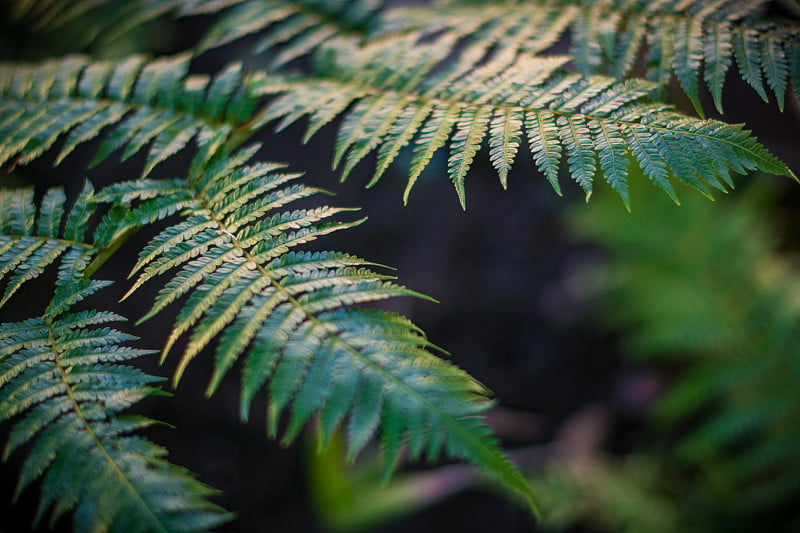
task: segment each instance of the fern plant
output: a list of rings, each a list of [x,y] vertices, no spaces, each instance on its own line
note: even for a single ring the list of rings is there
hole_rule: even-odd
[[[499,447],[482,415],[489,405],[487,389],[453,364],[407,317],[364,304],[398,296],[421,296],[380,273],[381,266],[346,253],[308,248],[319,237],[358,225],[361,220],[339,220],[349,209],[308,205],[319,191],[303,184],[302,175],[255,158],[261,128],[277,119],[279,130],[308,115],[307,139],[338,120],[334,167],[344,163],[343,180],[374,152],[378,159],[370,184],[375,184],[405,149],[412,152],[405,197],[439,149],[448,144],[448,175],[465,207],[465,178],[486,138],[491,162],[505,187],[523,139],[529,145],[535,165],[560,195],[561,166],[589,198],[596,175],[603,177],[629,205],[628,180],[634,166],[677,201],[676,184],[686,184],[706,195],[733,187],[732,174],[756,169],[793,178],[795,174],[740,125],[694,117],[664,101],[665,72],[673,72],[694,100],[700,61],[705,60],[709,85],[718,102],[731,56],[739,60],[743,78],[756,87],[762,70],[782,108],[789,78],[796,89],[798,29],[792,23],[767,21],[761,10],[718,1],[714,10],[702,9],[700,2],[664,2],[655,14],[641,2],[614,3],[625,16],[601,28],[594,24],[607,5],[577,2],[540,9],[548,31],[537,37],[524,29],[529,5],[489,4],[486,18],[469,19],[470,6],[453,5],[390,9],[379,1],[134,0],[125,4],[95,0],[12,2],[10,15],[25,31],[49,33],[80,54],[34,62],[8,61],[0,65],[0,166],[13,170],[46,155],[57,166],[89,142],[97,146],[90,168],[121,150],[123,160],[146,150],[136,181],[120,179],[96,193],[88,185],[67,212],[64,193],[26,189],[2,192],[0,276],[6,283],[0,308],[24,292],[23,285],[58,264],[52,302],[40,317],[5,326],[0,396],[6,419],[30,409],[26,419],[12,422],[12,447],[29,438],[45,455],[23,470],[23,486],[53,462],[42,486],[42,509],[56,501],[54,517],[74,508],[75,529],[160,531],[208,529],[227,517],[204,499],[211,492],[180,470],[166,466],[155,446],[122,435],[138,426],[117,412],[137,398],[153,394],[150,378],[115,363],[144,353],[119,347],[95,354],[96,338],[112,347],[129,338],[113,330],[88,328],[118,317],[95,311],[70,311],[102,285],[92,277],[112,255],[124,253],[128,236],[141,228],[160,228],[139,253],[127,295],[158,282],[162,287],[139,323],[178,308],[170,334],[159,343],[163,359],[179,344],[184,345],[172,386],[194,359],[210,351],[214,369],[206,392],[210,396],[238,361],[241,368],[241,417],[246,420],[257,392],[267,387],[268,431],[289,444],[310,423],[325,443],[343,426],[351,459],[377,434],[387,478],[404,455],[466,459],[515,491],[538,513],[530,487]],[[200,15],[215,18],[206,36],[178,55],[150,58],[137,54],[111,60],[92,58],[92,46],[150,20]],[[256,33],[255,57],[243,57],[209,75],[196,73],[197,55]],[[649,80],[627,76],[645,24],[662,41],[650,43],[650,57],[660,65]],[[131,523],[120,523],[105,486],[121,481],[133,499],[123,510],[138,515]],[[180,177],[153,179],[154,168],[178,153],[192,160]],[[542,55],[568,27],[573,29],[573,55]],[[85,446],[113,473],[90,480],[95,465],[76,461]],[[46,453],[50,436],[75,439],[75,448]],[[603,74],[598,45],[623,64]],[[671,41],[670,23],[686,28]],[[76,26],[85,30],[77,41],[68,40]],[[148,486],[157,480],[170,496]],[[74,479],[71,496],[60,489]]]

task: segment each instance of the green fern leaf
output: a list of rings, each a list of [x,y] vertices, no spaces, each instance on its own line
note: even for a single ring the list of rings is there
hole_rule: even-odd
[[[602,52],[600,39],[601,27],[600,18],[601,14],[598,8],[592,7],[584,12],[578,13],[573,21],[572,32],[574,40],[571,47],[570,52],[575,58],[578,71],[587,76],[598,71],[602,62]]]
[[[596,169],[592,138],[589,130],[582,117],[568,117],[560,116],[556,122],[559,129],[559,135],[566,151],[570,173],[576,181],[587,194],[587,199],[592,189],[592,180]]]
[[[795,97],[800,99],[800,40],[787,40],[785,49],[786,51],[789,68],[789,72],[791,83]]]
[[[287,203],[317,191],[291,182],[298,176],[277,171],[278,165],[261,163],[247,166],[220,155],[210,167],[183,184],[183,196],[171,194],[188,218],[162,231],[141,254],[137,287],[161,272],[172,272],[172,278],[161,290],[147,319],[183,295],[189,295],[179,312],[163,355],[184,335],[189,336],[174,378],[176,382],[195,356],[215,340],[215,368],[207,393],[211,395],[237,360],[242,360],[242,417],[246,418],[255,394],[269,381],[269,432],[275,435],[282,412],[289,412],[289,425],[283,441],[290,442],[315,412],[320,414],[321,439],[328,441],[338,425],[346,425],[351,456],[357,454],[376,432],[383,441],[427,442],[430,457],[443,453],[471,461],[522,494],[534,505],[527,485],[501,452],[479,413],[488,406],[485,389],[456,367],[433,355],[423,334],[407,320],[392,313],[359,307],[363,303],[404,295],[421,296],[372,271],[364,260],[338,252],[299,252],[295,248],[324,235],[360,223],[335,221],[342,209],[326,208],[280,211]],[[154,217],[165,208],[141,181],[117,186],[104,194],[104,200],[115,199],[132,208],[136,220]],[[394,466],[400,449],[395,445],[387,447],[387,463]],[[404,419],[382,424],[384,417],[401,413]],[[245,184],[251,188],[240,193],[229,192]],[[441,434],[440,441],[428,436]]]
[[[562,195],[558,179],[558,172],[561,156],[561,145],[558,139],[558,128],[555,122],[555,117],[550,111],[537,111],[526,115],[526,131],[530,144],[530,148],[539,171],[543,173],[558,195]]]
[[[445,32],[460,40],[466,39],[475,43],[483,43],[484,50],[495,46],[512,47],[517,50],[532,53],[541,52],[553,46],[578,15],[577,6],[560,3],[557,7],[541,4],[530,8],[520,3],[515,5],[497,2],[480,3],[480,6],[472,6],[467,2],[442,2],[432,6],[418,7],[408,6],[387,10],[378,21],[377,35],[381,36],[413,31],[425,37],[440,35]]]
[[[82,241],[86,238],[86,234],[88,230],[89,220],[95,209],[93,205],[94,195],[93,187],[87,182],[72,208],[67,214],[64,230],[64,237],[69,240]]]
[[[385,137],[385,142],[381,144],[375,171],[369,182],[368,187],[375,185],[403,147],[407,145],[434,108],[432,103],[418,107],[409,107],[398,116],[394,125],[390,128]],[[407,194],[403,201],[407,203]]]
[[[150,145],[144,171],[145,176],[158,164],[181,150],[195,137],[202,143],[245,123],[252,111],[254,102],[234,88],[242,79],[241,68],[234,64],[212,80],[199,76],[187,76],[188,56],[184,56],[147,61],[140,57],[131,57],[114,65],[107,63],[90,63],[87,59],[75,57],[34,64],[0,64],[0,134],[5,140],[0,151],[0,165],[13,161],[26,162],[37,157],[52,146],[59,137],[66,136],[64,145],[56,159],[59,163],[78,146],[98,136],[103,128],[111,128],[97,151],[93,164],[101,162],[117,149],[124,147],[123,160]]]
[[[449,137],[458,116],[458,109],[454,104],[447,107],[436,107],[425,121],[416,139],[414,153],[411,164],[408,183],[404,193],[404,203],[408,198],[412,187],[437,150],[443,146]]]
[[[676,21],[669,17],[661,17],[657,23],[647,35],[647,41],[649,48],[646,59],[647,67],[647,79],[663,84],[667,84],[671,76],[671,69],[674,62]]]
[[[705,62],[703,76],[721,113],[721,93],[725,74],[735,55],[743,78],[766,100],[761,67],[780,105],[787,83],[787,69],[799,69],[785,60],[786,50],[800,44],[800,28],[795,21],[764,17],[763,2],[742,2],[735,0],[668,2],[608,2],[601,0],[577,0],[566,2],[539,0],[518,3],[453,0],[433,7],[391,10],[380,20],[385,34],[416,32],[426,37],[444,34],[455,36],[458,41],[483,42],[487,46],[539,53],[549,49],[568,31],[576,67],[584,75],[607,73],[622,79],[636,61],[643,39],[650,45],[647,55],[648,78],[659,83],[667,83],[673,73],[699,113],[698,78]]]
[[[279,128],[306,115],[314,115],[319,87],[324,86],[326,92],[344,95],[338,107],[345,116],[339,131],[334,166],[346,160],[344,176],[371,151],[378,151],[379,165],[370,184],[376,181],[402,146],[413,141],[414,147],[405,197],[437,150],[449,142],[448,172],[463,205],[464,201],[464,179],[488,129],[491,158],[503,177],[513,159],[513,142],[502,140],[495,117],[509,116],[508,135],[519,130],[518,122],[523,120],[536,164],[558,192],[557,171],[563,144],[570,173],[587,194],[591,192],[598,157],[601,161],[599,171],[625,199],[628,153],[633,153],[651,179],[670,193],[669,174],[708,195],[709,187],[724,189],[731,184],[730,169],[742,173],[754,168],[793,177],[793,173],[744,132],[741,127],[679,115],[668,106],[648,102],[648,97],[659,87],[643,80],[628,80],[621,83],[605,77],[585,78],[559,70],[565,58],[511,60],[503,55],[485,62],[481,53],[471,59],[483,62],[472,72],[464,67],[470,61],[449,61],[433,71],[429,58],[451,43],[417,44],[404,38],[372,46],[321,65],[322,73],[317,77],[284,79],[257,73],[250,81],[254,93],[283,93],[253,121],[260,126],[264,121],[280,119]],[[422,75],[404,76],[382,60],[388,55],[403,57],[403,72],[409,69]],[[414,46],[416,53],[400,54],[403,46]],[[421,62],[416,69],[408,64],[416,57]],[[696,59],[699,50],[693,47],[690,54]],[[591,122],[596,136],[588,129]]]
[[[45,194],[41,202],[40,206],[36,232],[37,236],[47,237],[48,236],[57,235],[60,228],[63,216],[66,197],[63,191],[59,189],[50,189]]]
[[[72,314],[66,306],[52,306],[42,317],[15,323],[4,323],[0,329],[0,422],[16,418],[3,453],[4,459],[25,444],[32,444],[21,471],[15,498],[35,479],[42,477],[41,500],[35,519],[36,524],[50,508],[52,523],[74,508],[73,521],[76,531],[124,530],[129,531],[197,531],[210,529],[228,520],[229,516],[206,499],[216,492],[198,482],[188,472],[164,461],[165,450],[131,432],[153,424],[153,420],[118,413],[145,397],[159,393],[152,385],[160,379],[119,363],[152,353],[121,345],[136,338],[102,325],[123,318],[115,314],[91,310]],[[66,280],[56,291],[53,302],[79,300],[70,281]],[[87,282],[94,290],[106,284],[98,282]]]
[[[91,185],[87,183],[64,219],[62,209],[65,198],[62,191],[53,189],[46,192],[37,216],[31,189],[8,190],[0,189],[0,205],[9,207],[0,217],[0,248],[0,280],[10,273],[0,305],[4,305],[22,285],[40,276],[48,266],[58,261],[61,278],[65,280],[75,280],[89,276],[96,271],[131,234],[136,222],[124,210],[112,209],[104,215],[89,233],[90,218],[98,212],[98,202],[94,195]]]
[[[387,95],[386,99],[378,99],[374,102],[363,102],[349,114],[347,119],[340,129],[333,164],[333,168],[337,167],[343,155],[349,151],[346,165],[340,178],[344,181],[357,163],[377,146],[378,142],[388,131],[408,103],[402,99]]]
[[[632,153],[643,172],[654,184],[660,187],[672,198],[675,203],[679,203],[677,196],[668,179],[667,165],[661,158],[657,146],[647,133],[645,129],[638,125],[634,124],[630,124],[624,130],[629,145]]]
[[[617,124],[598,121],[590,121],[589,128],[594,135],[594,140],[599,158],[600,166],[606,179],[622,198],[628,208],[630,203],[627,187],[627,177],[629,162],[627,156],[626,143]]]
[[[610,73],[616,78],[621,79],[627,75],[633,66],[639,54],[642,43],[648,30],[647,22],[644,18],[638,17],[631,17],[624,28],[618,27],[617,41],[611,59]]]
[[[297,2],[278,0],[261,1],[243,0],[190,0],[182,2],[181,15],[192,15],[223,12],[199,46],[200,50],[205,50],[223,45],[251,34],[262,33],[255,43],[255,53],[263,53],[280,47],[280,51],[273,58],[273,66],[279,66],[314,50],[331,39],[349,35],[357,38],[366,35],[368,25],[381,5],[381,0],[352,0],[345,2],[337,2],[329,0],[308,0]]]

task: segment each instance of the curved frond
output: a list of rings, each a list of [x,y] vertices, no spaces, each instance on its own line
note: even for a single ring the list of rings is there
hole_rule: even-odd
[[[12,427],[3,454],[4,459],[24,445],[31,445],[15,492],[17,496],[35,479],[42,477],[40,504],[34,520],[38,523],[51,508],[51,523],[73,509],[74,531],[107,531],[166,532],[207,530],[230,519],[221,509],[206,499],[216,492],[200,483],[188,472],[167,462],[164,449],[135,434],[137,430],[153,424],[153,420],[119,413],[145,397],[160,392],[152,385],[160,379],[121,363],[151,353],[123,345],[135,338],[105,325],[124,319],[113,313],[94,311],[71,312],[65,306],[51,305],[42,317],[0,325],[0,421],[18,418]],[[92,281],[75,285],[70,281],[58,287],[53,302],[81,299],[79,294],[98,290],[104,283]]]
[[[722,92],[726,73],[735,62],[741,75],[764,100],[768,100],[764,78],[782,111],[789,79],[800,77],[800,63],[791,60],[800,44],[800,24],[793,20],[768,18],[763,14],[765,1],[743,2],[739,0],[703,0],[650,2],[637,0],[610,2],[602,0],[576,0],[565,2],[538,0],[519,3],[453,0],[434,7],[400,8],[388,11],[381,23],[385,33],[405,31],[434,35],[445,32],[488,46],[537,53],[547,50],[569,31],[575,64],[584,75],[604,73],[620,78],[627,76],[647,43],[648,79],[664,83],[674,75],[701,115],[698,90],[701,72],[718,110],[722,113]],[[800,87],[793,84],[794,96],[800,95]]]
[[[312,51],[332,38],[346,36],[363,37],[368,31],[368,24],[374,17],[383,0],[311,0],[296,1],[276,0],[183,0],[180,12],[184,15],[192,15],[221,12],[218,19],[198,47],[203,50],[223,45],[249,35],[261,33],[255,42],[254,53],[261,53],[280,48],[272,62],[276,67]]]
[[[246,419],[255,395],[268,382],[269,430],[274,436],[282,413],[289,412],[284,441],[289,442],[317,414],[322,441],[327,441],[339,425],[346,428],[351,456],[356,455],[374,435],[379,433],[388,473],[393,469],[404,445],[417,457],[424,452],[432,458],[442,454],[467,459],[524,495],[534,505],[527,484],[499,448],[480,414],[488,406],[486,390],[460,369],[433,354],[428,339],[406,317],[359,305],[398,296],[419,296],[371,269],[376,265],[342,252],[303,252],[298,246],[360,222],[340,222],[336,216],[346,210],[328,207],[289,209],[292,202],[319,192],[294,181],[299,175],[283,172],[278,164],[260,163],[244,166],[235,158],[221,157],[183,185],[182,197],[169,193],[181,207],[186,219],[167,228],[143,250],[134,271],[140,274],[132,290],[162,273],[169,276],[146,319],[160,312],[169,304],[185,296],[163,356],[185,336],[186,340],[175,377],[176,383],[193,358],[208,346],[214,346],[215,369],[206,393],[212,394],[237,360],[242,362],[241,415]],[[113,186],[103,198],[133,205],[136,217],[143,220],[164,209],[148,184],[140,181]]]
[[[82,57],[72,57],[32,64],[0,63],[0,135],[4,140],[0,153],[0,164],[30,161],[52,147],[58,138],[64,137],[64,145],[55,161],[59,162],[79,145],[98,136],[103,128],[109,128],[92,164],[97,164],[119,148],[124,148],[123,160],[150,145],[143,174],[147,175],[153,167],[182,149],[194,137],[200,145],[226,137],[244,125],[252,112],[254,103],[243,88],[241,66],[232,65],[211,79],[205,76],[187,75],[189,55],[149,60],[136,55],[119,62],[92,62]]]
[[[250,83],[256,94],[279,94],[254,121],[256,125],[279,118],[281,128],[307,114],[309,136],[340,113],[344,118],[339,129],[334,166],[345,160],[344,178],[369,152],[377,151],[379,165],[370,183],[374,183],[404,144],[413,144],[409,189],[438,149],[449,143],[448,172],[464,204],[464,178],[484,138],[489,135],[490,156],[504,184],[524,130],[538,167],[560,191],[556,178],[562,151],[567,161],[570,174],[589,195],[595,173],[608,180],[626,201],[627,159],[631,153],[653,182],[672,194],[667,174],[708,194],[709,187],[722,189],[731,184],[730,173],[757,168],[779,175],[795,176],[785,165],[765,150],[742,126],[684,116],[665,105],[652,102],[649,97],[660,86],[637,78],[618,83],[612,78],[571,74],[559,68],[569,60],[565,57],[540,58],[496,56],[485,62],[483,50],[471,57],[470,53],[442,62],[452,44],[446,38],[422,45],[413,38],[394,39],[362,48],[338,47],[323,56],[316,77],[283,77],[261,73],[253,76]]]

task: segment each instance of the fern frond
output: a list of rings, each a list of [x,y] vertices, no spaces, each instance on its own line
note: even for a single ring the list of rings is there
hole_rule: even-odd
[[[0,303],[1,308],[26,283],[40,276],[48,266],[60,260],[61,278],[66,279],[82,278],[86,269],[93,271],[96,265],[95,261],[103,261],[107,252],[116,247],[126,238],[130,224],[123,214],[116,212],[105,217],[91,233],[89,229],[89,220],[97,208],[92,188],[88,183],[70,210],[64,211],[66,197],[62,189],[51,189],[46,192],[37,209],[33,188],[15,189],[0,189],[0,280],[8,278]]]
[[[383,0],[350,0],[346,1],[318,0],[289,1],[279,0],[255,1],[251,0],[183,0],[180,11],[181,15],[193,15],[222,12],[199,46],[200,51],[214,48],[252,34],[263,33],[256,40],[254,53],[264,53],[280,47],[272,62],[273,66],[278,66],[311,52],[330,39],[350,35],[360,39],[367,34],[369,24],[382,4]]]
[[[248,166],[224,156],[183,184],[183,198],[170,193],[188,218],[164,230],[142,253],[134,271],[139,273],[135,288],[162,273],[170,276],[145,319],[186,295],[163,353],[164,357],[183,335],[188,337],[174,378],[176,383],[197,353],[214,343],[215,369],[206,393],[212,395],[236,361],[242,360],[241,416],[247,418],[255,394],[268,382],[269,431],[275,435],[282,412],[288,411],[288,424],[283,439],[289,443],[316,413],[323,442],[328,440],[339,425],[347,429],[350,456],[355,456],[375,433],[379,434],[388,473],[397,462],[403,443],[407,443],[416,457],[424,451],[432,458],[444,453],[452,457],[468,459],[525,496],[534,507],[527,485],[499,448],[480,414],[487,406],[486,390],[460,369],[432,354],[430,341],[409,321],[398,314],[358,306],[387,298],[418,294],[394,283],[386,276],[372,271],[372,264],[353,256],[336,252],[303,252],[296,248],[326,234],[359,224],[335,220],[343,210],[327,207],[287,210],[289,203],[318,192],[294,181],[299,175],[281,172],[279,164],[257,163]],[[159,198],[148,199],[153,190],[141,181],[114,186],[103,199],[132,203],[139,220],[163,211]]]
[[[253,76],[250,84],[257,94],[280,94],[254,121],[256,128],[266,121],[280,119],[279,129],[307,114],[309,136],[337,114],[342,114],[333,166],[345,161],[344,177],[371,151],[378,151],[379,165],[370,183],[374,184],[403,145],[412,141],[414,149],[406,195],[435,152],[449,142],[448,172],[464,205],[464,178],[485,136],[489,135],[490,155],[504,184],[520,139],[522,122],[537,165],[559,191],[556,176],[562,150],[566,155],[570,174],[589,195],[600,158],[599,172],[625,198],[629,153],[633,154],[650,179],[670,192],[667,173],[707,194],[710,187],[723,189],[731,182],[730,173],[756,168],[780,175],[795,176],[740,126],[682,116],[668,106],[649,102],[649,97],[659,86],[639,79],[617,82],[612,78],[596,76],[588,78],[559,69],[568,59],[563,57],[511,59],[501,55],[484,62],[482,52],[472,59],[439,61],[449,50],[450,42],[445,40],[422,44],[411,38],[389,40],[359,49],[344,47],[338,57],[333,49],[322,60],[316,77],[283,77],[261,73]],[[336,101],[335,107],[324,106],[320,114],[320,101]]]
[[[42,476],[41,498],[34,522],[38,523],[51,507],[51,524],[72,509],[75,531],[194,531],[207,530],[228,520],[229,516],[206,499],[216,492],[200,483],[188,472],[167,462],[164,449],[134,434],[137,430],[152,425],[154,421],[135,415],[121,415],[121,411],[144,398],[160,392],[152,385],[160,379],[120,363],[153,353],[123,345],[136,338],[104,325],[125,319],[113,313],[94,311],[71,312],[67,307],[52,303],[74,300],[105,285],[95,281],[80,283],[62,279],[50,307],[41,317],[14,323],[4,323],[0,328],[0,422],[16,418],[3,453],[4,459],[25,444],[32,445],[21,471],[15,498],[33,481]]]
[[[642,2],[607,2],[603,0],[576,0],[565,2],[546,0],[512,3],[453,0],[434,7],[400,8],[389,11],[381,22],[386,33],[403,31],[434,35],[446,32],[464,39],[484,42],[489,46],[508,47],[533,53],[544,52],[569,31],[575,64],[584,75],[607,73],[619,78],[627,76],[646,40],[648,46],[649,79],[663,83],[675,76],[699,113],[698,77],[702,74],[718,110],[722,113],[722,91],[726,72],[736,59],[741,75],[766,102],[768,98],[762,81],[765,76],[781,111],[789,79],[796,79],[800,74],[800,64],[788,60],[800,44],[800,24],[790,20],[768,19],[762,14],[764,1],[742,2],[738,0]],[[504,29],[501,36],[490,37],[500,26]],[[800,95],[800,88],[793,84],[794,95]]]
[[[212,79],[204,76],[187,76],[189,55],[151,60],[134,56],[118,63],[90,62],[87,58],[75,57],[32,64],[0,63],[0,137],[4,139],[0,152],[0,164],[30,161],[52,147],[57,139],[64,137],[64,144],[55,162],[60,162],[79,145],[98,136],[103,128],[109,128],[93,162],[98,164],[118,148],[125,148],[123,160],[150,145],[143,174],[147,175],[155,166],[180,150],[194,137],[202,145],[243,127],[253,110],[254,102],[240,86],[242,79],[241,66],[234,65],[222,71]]]

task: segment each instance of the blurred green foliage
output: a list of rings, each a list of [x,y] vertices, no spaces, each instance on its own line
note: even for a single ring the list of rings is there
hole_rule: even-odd
[[[761,178],[736,194],[711,203],[687,194],[681,207],[645,188],[636,191],[638,209],[625,214],[611,195],[598,195],[589,207],[574,211],[570,220],[578,235],[589,239],[606,251],[603,263],[594,269],[591,276],[602,324],[621,333],[621,349],[633,364],[656,367],[663,375],[664,388],[652,411],[650,437],[634,445],[634,454],[623,463],[594,456],[589,469],[557,471],[558,483],[546,496],[573,502],[564,514],[594,516],[615,531],[798,531],[800,516],[796,503],[800,497],[800,319],[800,277],[788,243],[782,242],[777,218],[779,194]],[[654,529],[650,523],[656,514],[645,511],[653,506],[635,504],[649,494],[672,507],[659,514],[675,520],[679,528]]]

